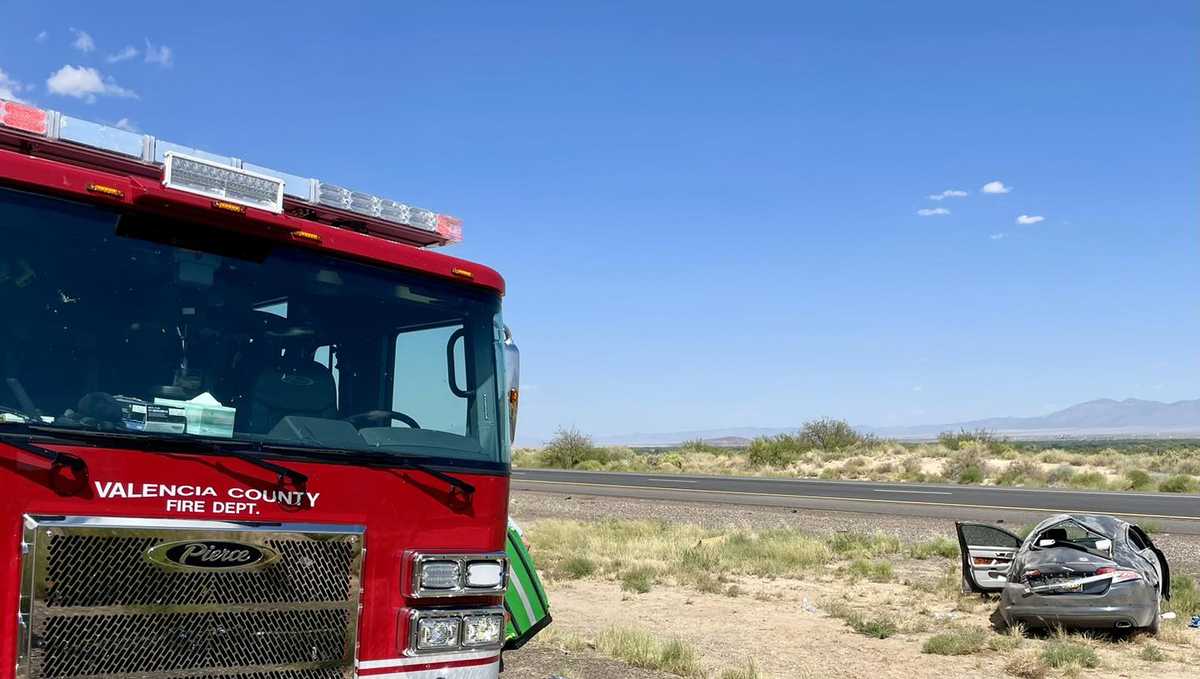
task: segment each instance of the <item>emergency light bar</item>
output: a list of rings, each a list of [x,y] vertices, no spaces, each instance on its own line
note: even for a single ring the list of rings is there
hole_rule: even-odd
[[[317,214],[319,220],[342,226],[363,225],[367,232],[419,245],[444,245],[462,241],[461,221],[453,217],[366,193],[354,191],[313,178],[298,176],[145,135],[72,117],[56,111],[40,109],[27,104],[0,99],[0,127],[103,152],[151,168],[162,167],[162,183],[169,188],[276,213],[285,211],[285,198],[307,205],[306,216]]]

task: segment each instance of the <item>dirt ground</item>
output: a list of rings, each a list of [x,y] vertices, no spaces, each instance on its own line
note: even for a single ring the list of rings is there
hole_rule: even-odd
[[[976,599],[956,600],[942,592],[923,592],[903,582],[933,578],[945,564],[912,561],[897,564],[896,581],[884,583],[861,581],[851,584],[831,571],[803,579],[737,578],[740,595],[706,594],[680,586],[658,585],[645,594],[625,593],[617,582],[596,577],[547,583],[554,619],[554,634],[506,657],[506,677],[541,679],[557,675],[574,679],[647,679],[674,676],[637,669],[607,658],[585,644],[568,649],[554,638],[593,639],[613,625],[634,626],[666,639],[679,638],[696,648],[707,676],[720,678],[725,671],[744,668],[750,659],[762,675],[776,678],[859,677],[907,679],[915,677],[1005,677],[1007,664],[1016,655],[1035,655],[1049,640],[1034,637],[1022,641],[1019,650],[985,651],[961,657],[922,654],[922,645],[933,633],[962,626],[992,629],[993,603]],[[1200,630],[1182,639],[1152,641],[1140,636],[1117,640],[1083,641],[1097,651],[1102,665],[1065,676],[1177,679],[1200,676]],[[514,518],[527,523],[564,513],[583,520],[578,503],[540,493],[533,497],[516,493],[513,500]],[[901,632],[884,640],[863,636],[826,612],[832,606],[841,606],[896,622]],[[633,513],[672,520],[672,514],[688,513],[690,508],[638,507]],[[1138,659],[1138,652],[1149,642],[1163,651],[1166,660],[1150,662]],[[757,521],[737,508],[724,508],[737,523]],[[928,534],[929,526],[903,526],[905,532]],[[590,507],[608,516],[613,507]],[[1053,669],[1048,676],[1064,676],[1063,671]],[[711,521],[713,506],[704,507]],[[770,525],[774,517],[759,517]],[[796,514],[788,517],[795,526]]]

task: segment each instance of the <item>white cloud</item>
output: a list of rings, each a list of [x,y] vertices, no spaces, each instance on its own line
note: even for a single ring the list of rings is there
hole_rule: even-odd
[[[164,67],[169,67],[172,65],[173,55],[172,50],[168,47],[164,45],[155,47],[148,38],[145,41],[145,54],[144,61],[147,63],[157,63]]]
[[[1033,216],[1023,214],[1017,217],[1016,224],[1029,225],[1038,223],[1046,219],[1042,216]]]
[[[1006,237],[1006,233],[993,233],[988,237],[992,240],[1000,240]]]
[[[35,36],[34,41],[39,44],[44,44],[48,39],[49,35],[47,31],[42,30]]]
[[[1011,192],[1012,188],[1004,185],[1002,181],[996,180],[986,183],[981,189],[983,193],[992,194],[1006,194]]]
[[[949,197],[965,197],[969,194],[965,191],[959,190],[946,190],[938,194],[934,194],[927,196],[931,200],[940,201]]]
[[[130,45],[127,45],[118,52],[108,55],[106,58],[107,63],[117,63],[137,57],[140,53],[138,49]]]
[[[83,99],[88,103],[94,102],[97,96],[110,96],[128,98],[137,98],[135,93],[118,85],[111,77],[105,79],[95,68],[65,65],[46,80],[49,93]]]
[[[28,88],[22,83],[13,79],[0,68],[0,99],[12,101],[23,101],[18,94],[23,90]]]
[[[123,117],[115,123],[115,127],[124,130],[132,132],[140,132],[139,128],[127,117]]]
[[[11,78],[0,68],[0,98],[11,101],[24,102],[18,93],[26,87],[22,83]]]
[[[938,207],[940,208],[927,208],[919,209],[916,213],[920,216],[937,216],[950,214],[950,210]]]
[[[95,48],[95,43],[92,37],[85,31],[76,29],[72,27],[70,30],[76,37],[71,46],[80,51],[86,53],[92,52]]]

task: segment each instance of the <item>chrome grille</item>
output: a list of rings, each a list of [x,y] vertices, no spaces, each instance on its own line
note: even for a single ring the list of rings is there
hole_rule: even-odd
[[[352,677],[359,598],[359,577],[363,550],[361,530],[356,528],[157,521],[152,524],[119,519],[47,518],[26,517],[23,571],[21,659],[17,675],[31,679],[113,679],[159,677],[266,679],[327,679]],[[179,541],[230,540],[274,551],[280,557],[257,570],[207,571],[168,569],[146,557],[155,546]]]

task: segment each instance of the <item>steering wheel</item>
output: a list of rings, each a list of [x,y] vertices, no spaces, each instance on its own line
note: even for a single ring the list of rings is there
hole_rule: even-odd
[[[416,429],[421,428],[415,419],[408,415],[397,411],[385,410],[373,410],[351,416],[346,419],[357,428],[362,429],[369,421],[389,420],[394,419],[402,421],[411,428]]]

